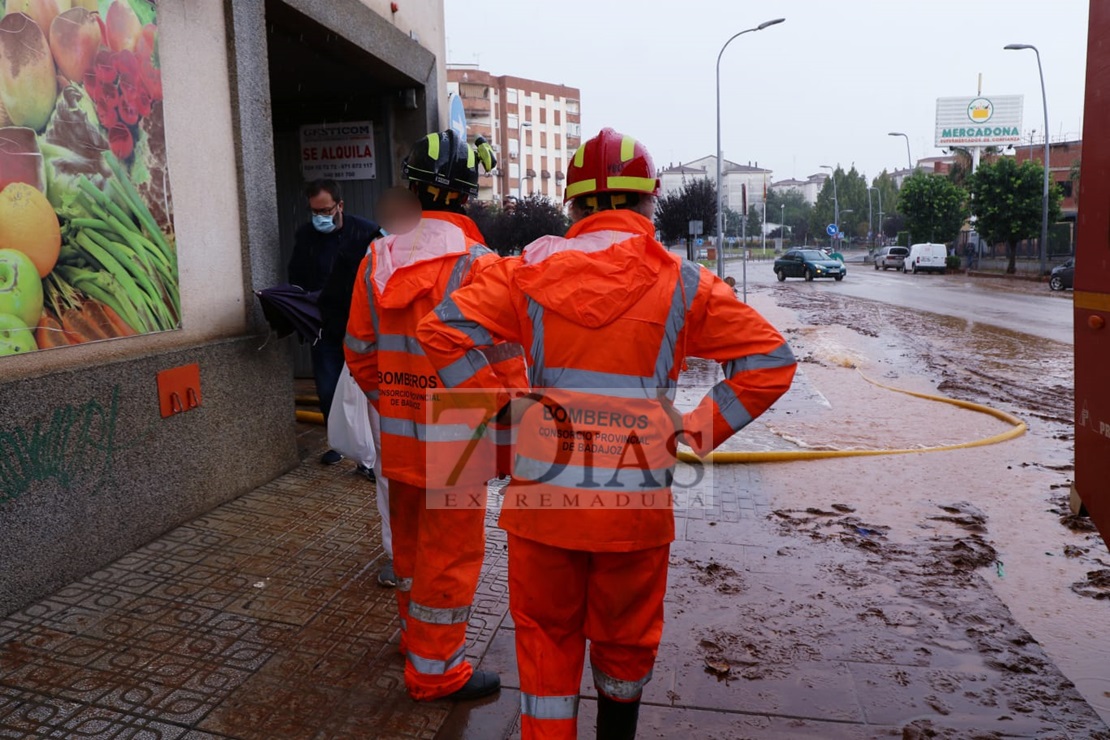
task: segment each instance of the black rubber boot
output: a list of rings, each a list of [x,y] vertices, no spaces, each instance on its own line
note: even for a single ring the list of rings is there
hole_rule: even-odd
[[[598,698],[597,729],[596,740],[634,740],[636,733],[640,701],[626,702],[615,701],[599,693]]]
[[[457,701],[469,701],[490,695],[498,691],[501,685],[499,676],[496,672],[475,669],[472,675],[465,684],[454,692],[443,697],[442,700]]]

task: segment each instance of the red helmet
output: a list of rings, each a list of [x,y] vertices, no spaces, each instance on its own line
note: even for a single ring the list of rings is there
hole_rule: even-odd
[[[574,154],[568,168],[564,202],[580,196],[602,192],[633,192],[659,195],[661,187],[653,160],[645,147],[632,137],[623,135],[610,128],[605,128],[596,136],[583,143]]]

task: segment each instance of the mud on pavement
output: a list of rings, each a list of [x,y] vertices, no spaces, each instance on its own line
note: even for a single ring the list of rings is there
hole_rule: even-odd
[[[981,403],[1013,413],[1029,423],[1029,433],[1018,443],[987,448],[957,458],[915,454],[906,462],[805,463],[796,474],[776,465],[767,478],[780,479],[772,520],[780,535],[805,543],[779,548],[777,558],[798,557],[837,579],[837,607],[851,610],[851,620],[797,619],[808,612],[797,594],[775,611],[753,606],[744,618],[760,625],[785,619],[789,627],[775,631],[819,652],[840,640],[867,663],[905,654],[907,645],[868,645],[857,627],[872,622],[927,643],[910,651],[925,665],[948,664],[965,668],[941,679],[913,680],[901,689],[924,709],[918,721],[900,723],[907,737],[1034,736],[1038,737],[1110,737],[1084,697],[1110,717],[1110,678],[1104,628],[1110,588],[1110,555],[1088,519],[1072,516],[1066,504],[1072,469],[1072,395],[1070,347],[948,317],[929,315],[824,291],[799,291],[770,286],[776,306],[795,320],[780,323],[801,362],[801,373],[824,377],[851,363],[830,357],[825,339],[830,334],[884,381]],[[736,635],[709,634],[703,647],[707,672],[732,678],[742,675],[753,648]],[[989,729],[969,725],[966,718],[997,706],[999,725]],[[956,439],[978,434],[957,421],[939,431]],[[833,597],[818,590],[804,600],[828,605]],[[908,333],[899,329],[925,322],[930,331]],[[833,399],[832,418],[852,404]],[[895,685],[908,679],[896,673],[884,677]],[[739,648],[739,663],[729,664],[729,651]],[[1084,688],[1081,696],[1060,669]],[[858,559],[842,562],[840,556],[852,550]],[[956,466],[967,465],[965,486]],[[741,595],[757,591],[749,579]],[[813,447],[838,447],[824,439]],[[869,446],[853,438],[845,446]]]

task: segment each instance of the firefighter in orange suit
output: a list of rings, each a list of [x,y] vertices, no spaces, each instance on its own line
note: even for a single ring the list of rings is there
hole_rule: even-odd
[[[465,202],[478,191],[478,162],[491,170],[495,163],[490,147],[481,138],[475,148],[452,131],[430,134],[416,143],[403,169],[422,206],[421,220],[412,231],[375,240],[363,262],[356,282],[345,344],[346,360],[352,374],[380,415],[382,474],[390,481],[389,497],[406,685],[413,699],[471,699],[493,693],[501,687],[497,673],[475,670],[464,658],[466,629],[484,552],[484,503],[488,479],[494,476],[495,451],[479,419],[429,413],[430,400],[443,383],[415,340],[417,321],[497,258],[487,247],[475,223],[462,213]],[[460,459],[465,452],[489,464],[471,465],[454,476],[440,463]],[[436,493],[453,483],[453,493],[474,505],[444,508],[445,497]],[[515,361],[522,368],[519,347]]]
[[[662,631],[669,547],[674,538],[673,479],[677,438],[704,455],[760,414],[790,387],[797,363],[780,333],[712,273],[667,251],[655,238],[652,220],[659,183],[651,156],[638,141],[607,128],[578,148],[568,168],[566,195],[573,224],[565,238],[546,236],[530,244],[519,257],[502,260],[447,298],[419,323],[417,337],[448,387],[496,387],[499,381],[482,352],[491,341],[520,342],[526,353],[531,393],[512,404],[517,436],[512,479],[505,493],[499,525],[509,532],[509,587],[521,683],[522,737],[527,738],[575,738],[578,697],[587,639],[598,698],[597,737],[610,740],[635,736],[641,692],[651,676]],[[693,411],[681,416],[672,405],[678,375],[688,355],[720,361],[724,377]]]

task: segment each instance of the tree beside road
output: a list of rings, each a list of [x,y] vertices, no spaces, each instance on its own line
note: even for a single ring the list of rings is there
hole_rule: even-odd
[[[1039,236],[1041,230],[1044,169],[1042,165],[1034,161],[1027,161],[1018,165],[1013,157],[1003,157],[992,163],[982,165],[969,179],[972,213],[976,219],[976,229],[990,243],[1005,242],[1008,261],[1006,272],[1011,275],[1016,272],[1016,255],[1018,242]],[[1060,218],[1061,193],[1058,184],[1052,183],[1049,192],[1049,224]]]
[[[904,181],[899,197],[899,209],[905,218],[906,225],[916,242],[948,243],[955,240],[967,216],[967,192],[947,178],[921,172],[916,172]]]
[[[658,199],[655,215],[655,224],[664,242],[675,242],[689,238],[689,221],[701,221],[704,235],[714,234],[716,229],[717,195],[715,184],[707,178],[697,178],[686,182],[679,191],[664,195]]]

